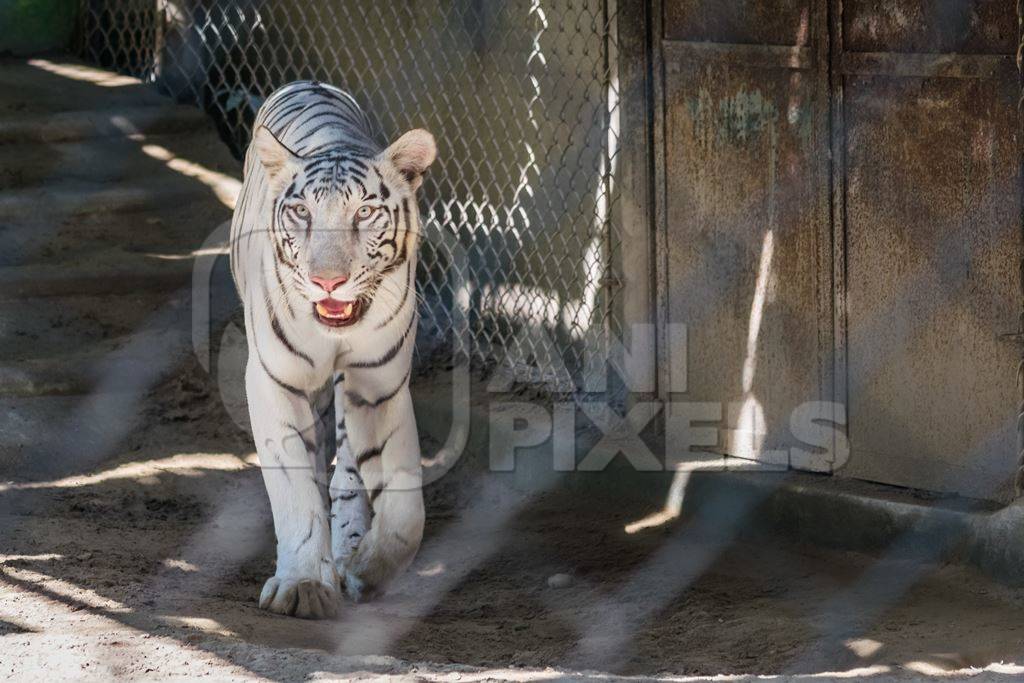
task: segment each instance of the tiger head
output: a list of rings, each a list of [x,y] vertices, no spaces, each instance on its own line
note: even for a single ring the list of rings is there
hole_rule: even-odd
[[[270,223],[280,287],[292,287],[308,304],[313,319],[330,328],[341,328],[356,324],[379,298],[381,305],[396,309],[405,301],[407,282],[399,286],[387,277],[414,256],[419,242],[419,222],[416,194],[424,172],[437,156],[434,137],[422,128],[409,131],[378,155],[355,148],[335,148],[305,156],[295,154],[262,125],[254,132],[253,147],[265,171],[273,198],[273,215]]]

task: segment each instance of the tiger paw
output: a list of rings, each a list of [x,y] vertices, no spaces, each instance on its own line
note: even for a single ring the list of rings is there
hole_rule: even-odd
[[[260,595],[259,608],[278,614],[308,619],[318,619],[333,618],[337,616],[339,597],[337,590],[317,579],[272,576],[265,584]]]

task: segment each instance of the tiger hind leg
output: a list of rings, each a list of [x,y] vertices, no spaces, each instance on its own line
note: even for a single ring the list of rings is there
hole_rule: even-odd
[[[369,530],[371,519],[371,513],[367,493],[358,469],[348,436],[344,418],[342,397],[343,375],[338,375],[335,382],[335,421],[336,467],[329,487],[332,554],[339,575],[343,581],[348,567],[360,543]]]
[[[371,417],[366,408],[353,408],[351,419],[358,449],[362,449],[356,459],[356,466],[364,482],[371,514],[371,526],[346,565],[344,577],[345,590],[352,599],[359,601],[372,598],[409,565],[417,552],[423,535],[424,514],[418,437],[408,387],[393,397],[387,409]]]

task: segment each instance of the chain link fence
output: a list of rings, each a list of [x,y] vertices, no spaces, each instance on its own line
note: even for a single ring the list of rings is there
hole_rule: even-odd
[[[148,80],[180,102],[197,104],[210,114],[235,155],[243,155],[257,108],[276,87],[296,79],[317,79],[350,90],[369,114],[381,143],[415,126],[430,129],[438,139],[439,159],[425,183],[423,197],[425,241],[418,273],[423,310],[417,349],[420,362],[447,347],[453,337],[478,363],[514,369],[514,378],[546,382],[549,388],[568,389],[582,381],[586,356],[603,357],[612,323],[614,278],[609,270],[617,244],[615,171],[618,142],[618,80],[615,0],[428,0],[412,3],[368,3],[346,0],[310,3],[297,0],[83,0],[80,51],[85,60]]]

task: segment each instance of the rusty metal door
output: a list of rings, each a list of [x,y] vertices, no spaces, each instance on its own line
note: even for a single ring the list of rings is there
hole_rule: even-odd
[[[685,323],[689,331],[686,393],[671,398],[726,403],[718,448],[728,453],[899,485],[1005,500],[1014,468],[1015,373],[1020,351],[999,335],[1014,330],[1020,309],[1021,189],[1017,72],[1012,59],[1019,38],[1015,3],[984,0],[787,0],[780,2],[731,0],[665,0],[656,30],[661,38],[662,89],[656,150],[665,258],[660,279],[664,323]],[[832,399],[846,406],[849,460],[798,462],[786,454],[799,444],[789,427],[794,408],[807,401]]]
[[[676,359],[659,359],[668,374],[685,371],[685,392],[672,394],[668,411],[688,409],[681,402],[721,405],[720,447],[724,452],[788,465],[794,439],[788,422],[794,410],[807,401],[832,399],[831,243],[829,210],[827,24],[824,4],[816,1],[746,2],[738,0],[665,0],[661,44],[664,71],[661,140],[655,140],[662,176],[665,261],[660,284],[666,323],[687,326],[689,354],[684,366]],[[682,388],[681,377],[663,375],[661,387]],[[814,469],[829,469],[829,462],[820,462]]]
[[[1014,63],[1018,26],[1015,2],[845,0],[833,26],[835,87],[841,130],[843,225],[845,236],[845,318],[851,457],[845,474],[860,478],[993,499],[1007,499],[1015,458],[1015,373],[1020,351],[998,336],[1015,328],[1020,307],[1021,189],[1018,111],[1019,81]]]

